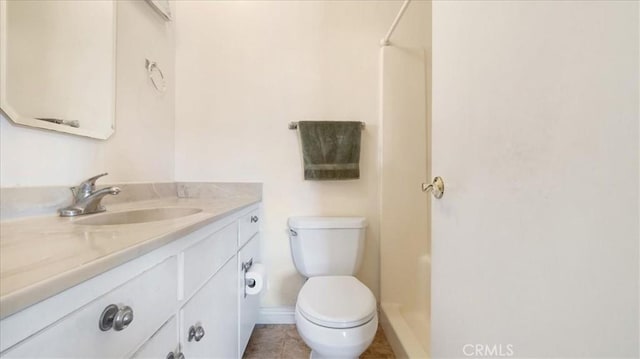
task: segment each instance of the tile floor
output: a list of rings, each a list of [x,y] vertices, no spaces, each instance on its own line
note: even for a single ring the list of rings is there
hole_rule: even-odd
[[[272,325],[258,324],[255,328],[244,354],[243,359],[305,359],[309,358],[310,350],[300,337],[296,329],[295,325]],[[395,359],[395,356],[387,340],[381,327],[379,327],[373,342],[371,346],[359,357],[362,359]]]

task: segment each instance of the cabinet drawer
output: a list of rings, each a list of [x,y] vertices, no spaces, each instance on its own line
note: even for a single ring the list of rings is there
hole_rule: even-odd
[[[177,305],[177,261],[175,256],[168,259],[65,317],[31,337],[2,353],[3,358],[26,357],[30,358],[41,357],[88,358],[123,357],[127,356],[152,335],[171,315]],[[133,320],[129,326],[120,331],[111,330],[101,331],[99,327],[99,319],[104,309],[111,304],[122,306],[129,306],[133,311]]]
[[[195,291],[199,287],[225,264],[229,258],[235,255],[237,248],[237,224],[234,222],[209,236],[188,248],[184,252],[184,298],[188,299]]]
[[[248,214],[241,217],[238,221],[239,225],[238,242],[238,247],[241,247],[259,231],[259,223],[261,219],[260,210],[256,209]]]
[[[173,316],[138,350],[132,357],[132,359],[157,358],[166,358],[169,353],[173,352],[174,354],[179,351],[178,341],[177,320],[175,316]]]

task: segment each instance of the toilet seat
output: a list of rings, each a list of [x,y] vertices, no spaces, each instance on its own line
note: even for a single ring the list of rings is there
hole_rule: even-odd
[[[350,276],[321,276],[309,278],[298,294],[297,309],[301,315],[311,322],[324,327],[340,329],[358,327],[368,322],[376,316],[376,301],[374,295],[367,287],[354,277]]]

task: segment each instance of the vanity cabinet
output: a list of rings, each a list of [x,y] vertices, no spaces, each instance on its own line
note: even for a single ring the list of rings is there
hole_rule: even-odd
[[[219,220],[153,251],[93,278],[70,289],[2,320],[2,330],[15,330],[26,334],[12,338],[16,343],[3,343],[2,358],[36,358],[53,357],[76,358],[237,358],[241,357],[257,318],[259,296],[244,297],[244,271],[238,269],[246,258],[257,260],[259,235],[255,220],[251,222],[251,217],[260,215],[258,204]],[[56,297],[73,298],[67,291],[86,294],[87,290],[103,290],[103,294],[96,293],[96,297],[66,312],[61,311],[58,318],[37,324],[26,322],[26,318],[36,318],[41,311],[55,310]],[[244,247],[239,247],[241,230],[250,237]],[[114,310],[109,317],[108,307]]]
[[[238,240],[238,248],[242,248],[247,241],[248,241],[258,232],[260,224],[260,213],[259,209],[256,209],[241,217],[238,222],[239,223]]]
[[[246,348],[252,332],[257,321],[259,313],[259,303],[260,297],[255,295],[245,295],[245,283],[244,276],[245,270],[241,264],[254,263],[260,263],[261,259],[259,255],[260,251],[259,245],[260,233],[254,233],[254,236],[242,247],[238,253],[238,266],[239,270],[238,281],[239,331],[238,335],[239,339],[238,353],[243,353]]]
[[[181,316],[183,324],[181,334],[182,351],[186,358],[238,358],[237,344],[238,338],[237,334],[238,320],[236,281],[236,261],[234,257],[191,298],[181,309]]]
[[[180,352],[180,348],[177,344],[176,338],[178,334],[177,317],[173,315],[168,321],[164,323],[160,329],[148,340],[141,347],[132,357],[136,359],[153,358],[167,358],[168,353],[174,353],[174,358],[174,359],[178,359],[175,354]]]
[[[197,289],[203,286],[208,279],[221,268],[239,251],[236,243],[238,230],[238,226],[235,222],[230,224],[184,250],[183,254],[184,272],[184,292],[183,297],[187,299],[194,295]]]
[[[3,353],[3,357],[39,358],[48,357],[71,358],[85,358],[124,357],[152,335],[175,309],[176,302],[175,289],[177,284],[176,267],[176,257],[173,256],[117,288],[111,292],[78,309],[53,325],[34,335]],[[99,328],[99,319],[105,308],[113,303],[122,308],[127,306],[133,309],[134,320],[122,330],[111,328],[104,331]]]

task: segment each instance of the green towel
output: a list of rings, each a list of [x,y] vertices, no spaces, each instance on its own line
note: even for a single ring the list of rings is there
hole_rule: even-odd
[[[304,180],[338,180],[359,179],[359,166],[361,131],[361,123],[350,121],[301,121],[297,124],[300,135],[304,166]]]

